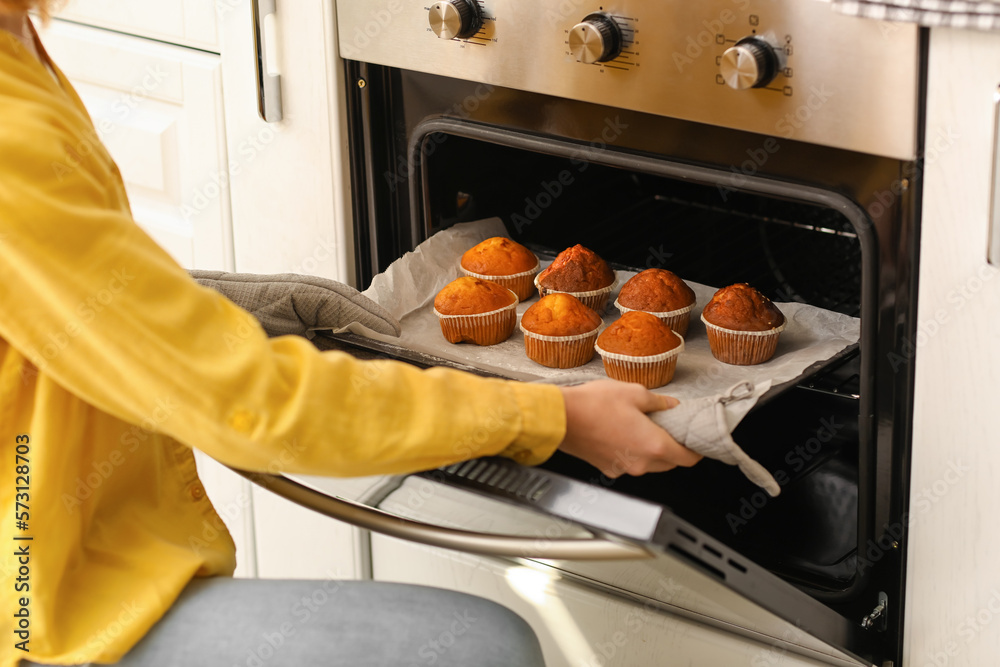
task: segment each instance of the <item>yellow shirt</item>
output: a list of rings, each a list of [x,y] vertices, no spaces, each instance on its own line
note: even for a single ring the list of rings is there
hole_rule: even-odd
[[[57,81],[21,45],[0,30],[0,486],[0,665],[7,667],[22,658],[53,664],[117,661],[153,626],[192,577],[232,574],[235,547],[197,478],[192,446],[227,464],[247,469],[348,476],[404,472],[430,468],[481,455],[501,454],[531,465],[547,459],[564,436],[564,406],[557,388],[487,380],[443,369],[423,371],[396,362],[360,362],[342,353],[319,353],[305,338],[267,338],[254,319],[219,295],[198,285],[132,221],[120,175],[98,138],[83,105],[60,72]],[[27,636],[30,654],[13,647]]]

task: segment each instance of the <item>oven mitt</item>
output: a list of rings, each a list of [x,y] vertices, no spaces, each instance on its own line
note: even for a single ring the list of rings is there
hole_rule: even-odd
[[[736,465],[750,481],[762,488],[772,497],[779,495],[780,487],[772,475],[759,463],[747,455],[732,439],[725,413],[725,404],[753,397],[755,386],[749,382],[743,382],[733,387],[724,395],[685,400],[672,409],[650,413],[649,417],[683,445],[701,455],[731,465]],[[538,382],[566,386],[585,383],[593,378],[570,377],[545,379]]]
[[[754,387],[751,382],[744,382],[730,389],[726,396],[707,397],[683,401],[672,409],[651,413],[650,418],[669,433],[679,442],[697,453],[730,465],[737,465],[748,479],[774,497],[780,494],[780,486],[766,468],[746,454],[732,439],[725,413],[725,405],[730,402],[743,399],[753,395]]]
[[[353,288],[333,280],[314,276],[291,274],[264,275],[232,273],[216,271],[189,271],[190,275],[201,285],[215,290],[257,318],[269,337],[293,334],[312,338],[312,331],[323,329],[339,329],[355,322],[380,334],[398,337],[401,331],[399,322],[382,307]]]

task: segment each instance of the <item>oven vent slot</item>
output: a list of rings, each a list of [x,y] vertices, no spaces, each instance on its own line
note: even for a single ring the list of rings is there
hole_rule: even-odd
[[[701,570],[708,573],[722,581],[726,581],[726,576],[723,571],[707,563],[701,559],[672,544],[667,547],[671,552],[681,557],[686,561]]]
[[[748,567],[733,558],[732,554],[725,553],[726,549],[721,545],[717,546],[704,539],[700,539],[687,530],[678,525],[673,528],[674,538],[668,540],[667,547],[670,551],[679,555],[685,559],[722,580],[728,579],[730,575],[737,577],[748,574]]]
[[[747,574],[747,568],[744,566],[731,559],[728,559],[728,564],[743,574]]]
[[[440,469],[444,474],[462,479],[467,486],[484,487],[533,502],[540,500],[551,489],[551,480],[545,476],[531,471],[517,468],[489,459],[478,459],[458,464],[456,464]]]

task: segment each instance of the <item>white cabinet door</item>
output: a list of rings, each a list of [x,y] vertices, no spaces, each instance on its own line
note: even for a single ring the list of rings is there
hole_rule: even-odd
[[[261,273],[293,272],[317,275],[347,282],[354,280],[351,216],[342,61],[338,58],[333,1],[303,0],[278,3],[273,38],[266,50],[272,57],[269,69],[281,75],[281,95],[284,117],[279,123],[265,123],[258,115],[254,49],[251,28],[250,0],[226,0],[227,11],[220,13],[228,143],[233,206],[234,240],[238,271]]]
[[[84,101],[103,140],[122,171],[135,220],[186,268],[232,269],[232,251],[226,143],[223,115],[221,64],[219,56],[56,20],[43,31],[43,42],[55,62],[63,69]]]
[[[206,0],[126,0],[69,0],[58,13],[60,17],[86,24],[104,27],[126,33],[143,36],[171,43],[180,44],[218,53],[217,6],[219,13],[224,13],[233,4],[227,0],[210,1]]]
[[[1000,403],[1000,268],[986,264],[990,211],[996,94],[1000,83],[1000,33],[969,30],[931,29],[929,59],[917,333],[915,337],[915,394],[910,491],[904,665],[995,665],[1000,653],[1000,529],[995,512],[1000,503],[1000,428],[997,416]]]
[[[368,579],[367,542],[356,528],[303,508],[255,485],[253,492],[254,524],[257,559],[257,575],[261,578],[294,579]]]

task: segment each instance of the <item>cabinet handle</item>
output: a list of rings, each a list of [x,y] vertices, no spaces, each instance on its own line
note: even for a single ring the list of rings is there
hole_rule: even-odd
[[[235,472],[273,493],[302,506],[338,520],[379,533],[425,545],[496,557],[567,560],[627,560],[652,558],[653,554],[640,546],[601,538],[565,538],[555,539],[487,534],[447,528],[403,518],[363,504],[332,497],[280,475],[257,473],[231,468]]]
[[[992,176],[989,233],[987,252],[987,261],[994,266],[1000,266],[1000,86],[994,93],[994,100],[993,171]]]
[[[276,13],[276,0],[251,0],[252,8],[253,30],[257,84],[258,111],[261,118],[267,122],[276,122],[282,120],[283,116],[281,93],[281,76],[269,74],[267,68],[267,46],[264,31],[265,18]]]

